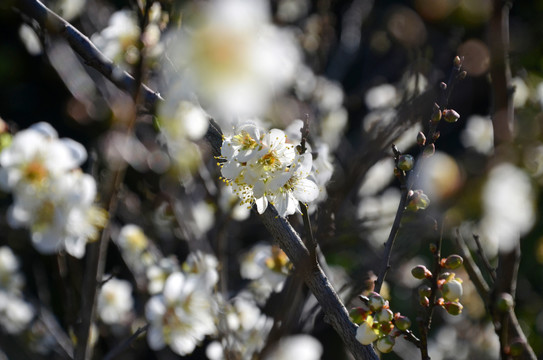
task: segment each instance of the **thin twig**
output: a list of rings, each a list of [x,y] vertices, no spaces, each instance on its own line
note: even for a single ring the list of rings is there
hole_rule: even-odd
[[[496,271],[491,265],[481,245],[480,239],[478,235],[474,234],[473,233],[473,238],[476,244],[477,248],[477,252],[482,262],[490,277],[492,278],[493,282],[496,282]]]
[[[390,263],[390,259],[395,240],[397,236],[400,226],[403,215],[405,211],[406,206],[408,197],[408,192],[407,187],[403,186],[401,190],[400,200],[392,227],[387,240],[385,244],[385,252],[384,257],[382,261],[382,265],[377,279],[375,283],[374,291],[379,293],[387,273],[391,266]]]
[[[148,330],[149,326],[149,324],[146,325],[142,327],[140,327],[128,338],[119,344],[114,348],[106,354],[103,360],[111,360],[115,358],[116,356],[120,354],[134,342],[140,335]]]
[[[457,227],[456,232],[456,241],[459,252],[463,259],[463,264],[470,278],[481,298],[486,304],[488,302],[488,298],[490,290],[490,288],[488,284],[484,278],[479,267],[475,262],[467,245],[461,234],[459,229]]]

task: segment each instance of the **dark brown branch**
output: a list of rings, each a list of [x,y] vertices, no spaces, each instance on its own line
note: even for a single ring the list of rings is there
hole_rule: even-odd
[[[96,70],[109,80],[120,89],[124,90],[130,94],[134,94],[140,86],[136,80],[129,74],[116,65],[109,59],[103,55],[87,37],[65,20],[48,8],[38,0],[16,0],[14,3],[17,9],[27,16],[35,20],[42,28],[50,33],[63,37],[74,51],[78,54],[86,65]],[[141,88],[143,102],[147,109],[152,109],[159,100],[163,100],[158,92],[152,90],[143,84]]]
[[[345,307],[341,301],[325,275],[319,265],[315,267],[309,252],[298,235],[285,218],[280,217],[274,207],[270,205],[261,217],[264,224],[273,236],[275,241],[285,252],[303,278],[306,284],[318,301],[322,308],[327,322],[332,326],[341,338],[346,346],[353,355],[355,359],[378,359],[371,346],[365,346],[359,343],[355,338],[357,326],[351,322]]]

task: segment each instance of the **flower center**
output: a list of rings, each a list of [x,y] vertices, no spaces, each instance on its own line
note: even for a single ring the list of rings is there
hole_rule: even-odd
[[[257,141],[252,138],[248,132],[243,130],[239,135],[235,135],[234,138],[239,145],[241,146],[241,150],[251,150],[256,148],[258,144]]]
[[[29,182],[34,184],[38,184],[42,182],[46,178],[48,174],[48,170],[46,168],[41,162],[35,160],[26,165],[23,171],[23,177]]]

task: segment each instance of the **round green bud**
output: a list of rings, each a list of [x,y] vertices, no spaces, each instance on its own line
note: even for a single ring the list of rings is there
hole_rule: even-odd
[[[514,300],[511,294],[507,293],[501,293],[498,297],[496,301],[496,308],[501,312],[506,312],[514,306]]]
[[[364,321],[369,313],[369,309],[365,309],[361,307],[355,307],[357,308],[353,308],[349,311],[349,315],[353,323],[360,324]]]
[[[423,285],[424,286],[419,287],[418,292],[420,297],[430,297],[431,293],[431,288],[427,286]]]
[[[415,161],[412,155],[407,154],[405,155],[400,155],[398,159],[397,166],[397,168],[404,171],[408,171],[412,169]]]
[[[445,261],[444,266],[449,269],[455,269],[459,267],[463,264],[463,259],[461,256],[454,254],[455,255],[450,255]]]
[[[456,301],[452,302],[447,302],[443,305],[446,311],[451,315],[456,315],[454,316],[461,314],[463,307],[464,306],[460,303]]]
[[[444,110],[443,111],[443,116],[444,120],[450,123],[453,123],[457,121],[460,117],[460,116],[455,110],[451,109],[446,109]]]
[[[376,342],[376,346],[379,351],[383,353],[387,353],[391,352],[395,344],[395,338],[389,335],[386,336],[381,338]]]
[[[416,265],[411,271],[412,275],[417,279],[421,279],[430,278],[432,277],[432,274],[425,266],[421,265]]]
[[[375,317],[376,321],[380,323],[384,323],[389,322],[393,319],[393,312],[389,309],[382,308],[380,311],[376,312]]]
[[[385,301],[383,297],[379,294],[375,292],[373,292],[369,295],[368,299],[369,298],[368,304],[371,310],[372,311],[376,312],[382,309],[385,304]]]
[[[400,316],[396,319],[395,320],[395,324],[398,329],[402,331],[404,331],[410,328],[411,324],[411,322],[409,318],[405,316]]]

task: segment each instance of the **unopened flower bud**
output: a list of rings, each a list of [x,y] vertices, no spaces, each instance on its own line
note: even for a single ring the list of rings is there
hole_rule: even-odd
[[[425,297],[430,297],[431,293],[431,288],[425,285],[424,285],[420,287],[419,288],[418,290],[420,298]]]
[[[437,141],[438,140],[440,136],[440,132],[438,131],[437,131],[433,134],[432,138],[433,142]]]
[[[429,198],[424,194],[422,190],[415,190],[410,195],[408,200],[407,209],[413,211],[423,210],[427,208],[429,206],[430,202]]]
[[[417,144],[420,146],[424,146],[426,143],[426,137],[423,132],[419,132],[417,135]]]
[[[390,334],[393,329],[394,329],[394,326],[390,321],[388,322],[379,323],[379,330],[382,334],[386,334],[386,335]]]
[[[353,323],[359,324],[363,322],[364,322],[367,317],[368,314],[370,313],[369,308],[361,307],[355,307],[357,308],[352,308],[349,313],[349,315]]]
[[[466,71],[462,71],[458,76],[459,81],[460,80],[462,80],[467,76],[467,72]]]
[[[454,254],[446,258],[443,265],[444,265],[445,268],[450,269],[455,269],[459,267],[463,264],[463,259],[461,256]]]
[[[393,312],[389,309],[382,308],[380,311],[376,312],[375,316],[375,320],[380,323],[390,322],[393,318]]]
[[[373,292],[369,295],[369,300],[368,304],[371,310],[372,311],[376,312],[382,309],[385,304],[385,300],[384,299],[380,294]]]
[[[378,339],[378,331],[374,329],[373,328],[371,324],[366,321],[365,321],[357,328],[356,337],[356,338],[360,343],[364,345],[368,345]]]
[[[453,61],[453,64],[455,68],[459,69],[462,65],[462,59],[458,56],[456,56]]]
[[[376,342],[376,346],[379,351],[383,353],[386,353],[391,352],[395,344],[395,340],[394,337],[390,336],[386,335],[388,336],[383,337]]]
[[[440,88],[443,90],[446,90],[447,88],[447,84],[445,82],[441,82],[440,84]]]
[[[458,281],[456,280],[452,280],[445,283],[442,288],[442,293],[445,300],[450,301],[456,301],[461,297],[463,293],[463,289],[462,284]]]
[[[424,150],[423,152],[423,156],[424,158],[428,158],[434,155],[435,151],[435,146],[432,142],[431,144],[427,145]]]
[[[399,317],[395,319],[395,324],[398,329],[402,331],[404,331],[410,328],[411,324],[411,322],[409,318],[405,316],[399,316]]]
[[[411,170],[413,168],[414,164],[414,157],[408,154],[406,155],[400,155],[398,158],[397,166],[400,170],[407,171]]]
[[[421,297],[420,300],[420,304],[425,307],[428,307],[430,303],[430,302],[428,297]]]
[[[432,114],[431,118],[431,122],[436,123],[440,121],[443,115],[440,109],[439,108],[435,108]]]
[[[445,309],[450,315],[457,315],[461,314],[463,307],[463,306],[461,303],[457,302],[447,302],[443,305]]]
[[[506,312],[514,306],[514,300],[511,294],[507,293],[501,293],[496,301],[496,308],[501,312]]]
[[[446,109],[444,110],[443,111],[443,116],[444,120],[450,123],[453,123],[457,121],[460,117],[460,116],[455,110],[451,109]]]
[[[421,279],[430,278],[432,277],[432,273],[426,267],[422,265],[416,265],[411,271],[412,275],[417,279]]]

